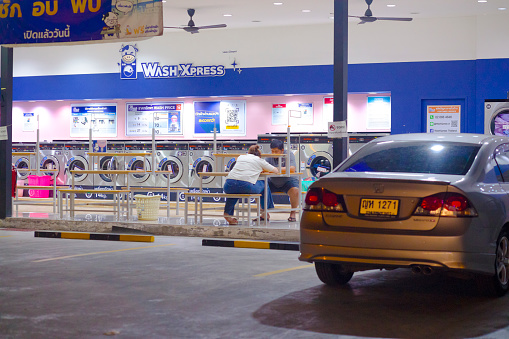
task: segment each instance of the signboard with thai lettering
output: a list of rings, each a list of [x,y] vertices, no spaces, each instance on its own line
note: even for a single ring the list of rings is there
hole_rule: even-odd
[[[0,0],[0,44],[5,45],[35,44],[48,43],[64,43],[86,41],[118,40],[122,39],[141,38],[162,35],[163,29],[163,13],[162,0],[60,0],[38,1],[14,0]]]

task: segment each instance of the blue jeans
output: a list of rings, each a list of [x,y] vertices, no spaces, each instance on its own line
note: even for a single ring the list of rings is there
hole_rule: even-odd
[[[230,194],[261,194],[260,202],[262,210],[264,208],[265,196],[266,194],[267,198],[267,204],[268,208],[274,208],[274,205],[271,193],[269,187],[266,193],[264,191],[265,185],[263,180],[258,180],[254,185],[249,182],[240,180],[227,179],[224,185],[223,189],[225,193]],[[234,207],[238,200],[237,198],[227,198],[225,204],[224,213],[227,215],[234,215]]]

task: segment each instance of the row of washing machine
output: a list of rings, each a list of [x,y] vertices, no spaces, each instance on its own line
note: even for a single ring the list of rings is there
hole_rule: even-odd
[[[55,176],[58,185],[69,185],[73,181],[69,171],[77,169],[86,170],[98,169],[103,170],[140,170],[145,169],[145,173],[129,174],[129,182],[131,186],[154,187],[167,187],[168,179],[171,187],[199,187],[198,172],[228,171],[235,165],[235,158],[223,158],[224,169],[218,169],[213,153],[245,153],[251,145],[258,143],[262,149],[262,153],[270,153],[270,142],[276,138],[286,142],[287,134],[264,134],[258,136],[258,140],[228,141],[194,141],[156,141],[154,162],[151,156],[139,156],[140,153],[152,153],[152,142],[113,141],[107,143],[105,156],[94,157],[94,164],[88,154],[90,150],[88,142],[78,141],[57,141],[49,143],[40,143],[38,159],[34,156],[20,155],[13,155],[12,162],[18,169],[37,169],[37,162],[41,174]],[[292,152],[294,152],[299,169],[307,177],[320,177],[330,172],[332,167],[332,140],[325,134],[292,134],[290,138]],[[84,187],[112,187],[114,176],[105,174],[81,174],[74,177],[75,184]],[[353,153],[362,145],[383,134],[350,135],[350,149]],[[222,189],[225,178],[211,176],[203,178],[203,188]],[[12,146],[12,152],[35,153],[36,147],[35,143],[19,143]],[[115,183],[118,187],[126,185],[126,176],[118,175]],[[18,179],[25,179],[30,172],[18,170]],[[170,174],[153,174],[153,170],[170,172]],[[49,169],[57,170],[55,172],[43,171]],[[138,155],[129,156],[130,152]],[[119,153],[112,157],[111,153]]]
[[[295,157],[297,165],[299,171],[303,173],[305,178],[319,178],[327,174],[332,170],[333,164],[333,141],[324,133],[316,133],[312,134],[290,134],[290,148]],[[390,133],[351,133],[349,136],[349,155],[353,154],[365,144],[379,137],[387,135]],[[262,149],[262,153],[270,153],[270,144],[273,139],[278,139],[286,143],[287,139],[287,134],[281,134],[269,134],[259,135],[257,141]]]

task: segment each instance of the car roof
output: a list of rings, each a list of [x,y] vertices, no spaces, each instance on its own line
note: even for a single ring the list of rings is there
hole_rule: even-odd
[[[444,134],[438,133],[410,133],[406,134],[398,134],[380,137],[372,141],[376,143],[384,141],[438,141],[453,142],[475,144],[479,144],[495,142],[509,142],[509,137],[495,136],[491,135],[467,133]]]

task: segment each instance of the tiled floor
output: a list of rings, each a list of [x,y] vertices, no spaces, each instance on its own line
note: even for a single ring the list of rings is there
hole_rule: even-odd
[[[165,207],[160,208],[157,220],[138,220],[137,210],[133,207],[132,215],[128,218],[122,215],[119,220],[114,214],[110,212],[113,208],[101,206],[104,200],[76,200],[87,205],[78,208],[93,209],[97,211],[91,212],[77,212],[73,220],[77,221],[112,222],[118,221],[131,223],[185,225],[184,212],[184,202],[179,203],[179,210],[177,215],[176,203],[171,201],[170,208],[170,218],[167,217],[167,211]],[[31,218],[55,220],[59,219],[59,213],[53,213],[53,205],[51,199],[37,199],[40,203],[36,205],[29,205],[21,204],[12,206],[12,217],[25,218]],[[285,229],[291,229],[295,230],[299,228],[299,221],[295,222],[288,222],[289,212],[270,212],[270,220],[266,225],[262,220],[260,228]],[[228,227],[228,224],[222,216],[224,203],[206,203],[206,207],[217,207],[217,210],[207,211],[208,214],[217,214],[217,217],[204,217],[203,223],[196,223],[192,215],[188,221],[187,225],[222,226]],[[239,226],[255,226],[255,222],[241,221],[239,219]],[[276,209],[283,209],[288,208],[288,205],[276,205]],[[36,200],[32,198],[20,198],[23,202]],[[67,220],[71,220],[68,214],[62,219]],[[194,204],[189,206],[192,213]]]

